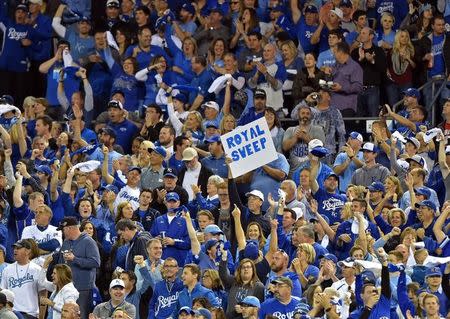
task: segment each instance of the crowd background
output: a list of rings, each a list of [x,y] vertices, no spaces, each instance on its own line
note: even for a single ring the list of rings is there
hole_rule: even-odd
[[[450,144],[450,0],[98,0],[2,0],[0,10],[0,318],[102,319],[107,318],[216,318],[285,319],[300,318],[450,318]],[[229,168],[231,159],[224,154],[220,136],[263,117],[267,120],[278,159],[235,178]]]

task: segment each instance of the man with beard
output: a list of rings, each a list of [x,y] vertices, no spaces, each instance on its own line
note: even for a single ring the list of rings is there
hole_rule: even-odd
[[[286,131],[283,140],[283,151],[289,152],[290,175],[304,162],[308,160],[308,142],[313,139],[325,140],[325,135],[322,127],[311,124],[312,114],[310,107],[306,105],[302,105],[298,111],[299,125],[295,127],[289,127]]]
[[[238,121],[238,126],[242,126],[252,122],[264,116],[265,113],[267,96],[265,91],[261,89],[256,89],[254,93],[253,103],[253,107],[250,107],[247,111],[242,114]]]
[[[109,162],[108,169],[108,173],[112,174],[112,164],[114,160],[118,160],[122,155],[114,150],[114,146],[116,139],[116,133],[113,129],[109,127],[105,127],[100,130],[98,134],[99,141],[103,146],[107,148],[108,164]],[[103,162],[105,158],[101,145],[87,158],[90,160],[95,160],[101,162]]]
[[[265,299],[270,298],[273,293],[276,293],[276,285],[273,284],[273,281],[282,276],[291,280],[292,285],[292,289],[291,294],[300,298],[302,294],[302,288],[298,276],[295,272],[288,271],[289,257],[287,253],[278,249],[272,256],[270,263],[270,267],[271,271],[268,276],[265,289]]]
[[[124,109],[123,104],[119,101],[113,100],[108,103],[108,113],[110,121],[109,120],[108,126],[112,128],[116,132],[117,140],[116,139],[117,144],[121,146],[126,154],[129,154],[131,151],[131,147],[132,141],[135,135],[139,132],[138,127],[134,123],[127,119],[126,113]]]
[[[167,126],[162,127],[159,133],[159,136],[158,141],[160,146],[164,148],[167,154],[165,159],[169,159],[172,154],[174,150],[173,145],[175,137],[175,131],[172,126],[165,125]]]
[[[317,182],[317,175],[319,164],[318,158],[311,158],[311,176],[310,180],[312,193],[315,199],[317,200],[319,213],[328,217],[330,221],[330,224],[341,223],[340,212],[343,206],[346,201],[346,196],[341,194],[337,193],[339,177],[333,172],[329,173],[324,182],[321,188]]]
[[[179,21],[173,21],[172,25],[174,30],[174,35],[175,35],[182,40],[186,38],[191,36],[196,31],[197,27],[194,21],[195,13],[195,9],[193,5],[189,2],[185,2],[181,7],[179,14]]]
[[[293,314],[294,314],[301,303],[300,298],[292,295],[293,285],[292,281],[286,277],[280,277],[275,280],[271,282],[274,284],[274,298],[268,298],[265,302],[261,304],[261,307],[259,315],[259,319],[264,319],[268,315],[272,315],[278,318],[293,318]]]

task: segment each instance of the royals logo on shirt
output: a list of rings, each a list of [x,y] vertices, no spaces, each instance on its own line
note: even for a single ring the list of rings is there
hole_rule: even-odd
[[[8,279],[8,287],[11,288],[9,289],[20,288],[27,283],[33,283],[34,281],[34,277],[32,274],[28,273],[26,275],[20,278],[14,278],[12,277]]]
[[[338,214],[344,203],[342,200],[335,198],[331,198],[327,199],[322,202],[322,206],[323,210],[325,210],[331,213],[331,215],[337,218],[339,218]]]

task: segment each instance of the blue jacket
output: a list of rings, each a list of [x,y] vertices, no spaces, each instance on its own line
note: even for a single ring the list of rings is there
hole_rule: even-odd
[[[149,312],[148,319],[165,319],[171,316],[176,308],[180,293],[184,288],[182,281],[177,277],[173,284],[174,285],[168,285],[167,281],[163,280],[156,283],[152,297],[150,301],[149,308]]]
[[[34,42],[34,31],[30,25],[26,24],[18,24],[14,21],[8,18],[0,20],[0,24],[4,26],[2,51],[0,53],[0,69],[15,72],[27,72],[30,53],[30,47],[26,47],[22,46],[21,39],[28,39]]]
[[[348,243],[343,242],[342,246],[335,245],[335,250],[337,254],[338,260],[342,260],[349,257],[349,253],[354,244],[354,242],[358,236],[358,234],[354,234],[351,230],[352,222],[351,220],[346,220],[339,225],[336,231],[335,240],[337,241],[340,235],[347,234],[351,237],[351,241]],[[375,224],[369,222],[367,229],[375,239],[378,239],[380,236],[378,229]]]
[[[222,307],[213,291],[204,287],[199,283],[197,283],[193,290],[190,293],[186,287],[180,292],[176,306],[173,313],[172,317],[177,318],[179,309],[186,306],[188,307],[192,307],[194,298],[203,297],[208,299],[212,306],[212,307],[217,308]]]
[[[95,286],[96,271],[100,266],[100,256],[97,244],[91,237],[84,233],[83,233],[75,240],[65,240],[60,251],[71,250],[75,257],[74,261],[67,262],[72,271],[74,287],[79,291],[91,289]],[[62,254],[59,254],[60,256],[58,263],[66,263],[63,258]]]
[[[161,232],[165,232],[165,236],[171,238],[175,240],[175,244],[172,246],[167,246],[163,248],[162,260],[168,257],[174,257],[178,262],[178,266],[183,266],[186,258],[187,253],[191,246],[185,220],[179,216],[175,217],[169,225],[167,214],[159,216],[153,224],[150,232],[153,237],[160,236]]]
[[[53,31],[51,24],[52,23],[51,19],[47,16],[39,13],[35,20],[33,28],[34,28],[35,41],[33,43],[31,47],[31,60],[36,61],[41,61],[48,60],[51,56],[51,39]]]

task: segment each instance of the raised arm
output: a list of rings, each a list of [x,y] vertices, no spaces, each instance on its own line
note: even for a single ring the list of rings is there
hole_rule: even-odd
[[[223,114],[226,115],[230,113],[231,103],[231,82],[229,79],[226,84],[225,91],[224,102],[222,110]]]
[[[447,178],[450,172],[446,159],[446,152],[445,154],[446,142],[445,144],[446,139],[442,133],[440,133],[438,138],[439,142],[438,158],[440,171],[441,171],[443,179]]]
[[[52,166],[51,164],[52,174],[52,175],[50,183],[50,198],[52,202],[56,202],[59,196],[58,191],[59,171],[59,161],[57,160]]]
[[[413,131],[414,132],[416,132],[417,129],[415,123],[404,117],[392,111],[391,107],[387,104],[385,104],[386,110],[387,108],[388,115],[398,122],[402,125],[407,127]]]
[[[315,194],[319,189],[319,184],[317,183],[317,179],[319,167],[319,162],[317,157],[315,157],[310,160],[311,165],[311,169],[310,186],[313,194]]]
[[[102,177],[105,181],[107,184],[111,184],[114,182],[114,178],[113,176],[109,174],[108,169],[109,153],[109,149],[105,146],[102,147],[102,152],[104,156],[104,158],[102,166]]]
[[[301,11],[298,6],[298,0],[291,0],[290,2],[290,6],[292,18],[292,22],[295,24],[297,24],[301,17]]]
[[[330,227],[328,223],[322,216],[318,211],[318,202],[314,199],[312,199],[311,202],[310,207],[311,211],[312,211],[322,227],[332,243],[335,240],[336,232]]]
[[[232,215],[234,219],[235,231],[237,241],[238,245],[238,251],[241,251],[245,249],[246,243],[245,233],[244,232],[241,221],[241,210],[236,206],[238,205],[234,204],[234,208],[232,212]]]
[[[23,176],[18,172],[16,172],[16,182],[14,187],[13,196],[13,204],[15,208],[17,208],[22,207],[24,203],[21,196],[22,194],[22,190]]]
[[[437,243],[441,244],[444,239],[446,238],[446,234],[443,230],[444,224],[448,217],[449,217],[450,211],[450,206],[447,206],[446,208],[437,219],[433,227],[433,231],[435,235]]]
[[[60,4],[53,18],[52,22],[52,26],[55,31],[59,37],[64,38],[66,34],[66,29],[61,23],[63,12],[66,6],[67,5],[61,4]]]
[[[189,212],[186,212],[185,216],[186,224],[187,229],[191,244],[191,249],[192,253],[194,256],[198,256],[201,250],[200,242],[199,242],[194,228],[192,222]]]

